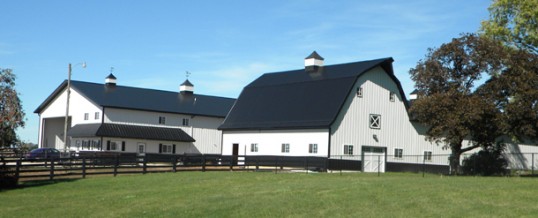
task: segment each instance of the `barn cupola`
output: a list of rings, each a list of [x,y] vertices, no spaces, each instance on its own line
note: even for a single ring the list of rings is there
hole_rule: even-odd
[[[414,100],[418,99],[418,91],[416,88],[414,91],[410,93],[409,98],[410,100]]]
[[[309,56],[305,58],[305,71],[310,72],[317,72],[319,68],[323,67],[324,62],[324,58],[319,55],[316,51],[313,51]]]
[[[180,85],[179,90],[180,88],[180,93],[183,94],[193,94],[194,90],[194,85],[187,79]]]
[[[116,85],[116,81],[117,79],[111,72],[105,79],[105,85],[111,86],[115,86]]]

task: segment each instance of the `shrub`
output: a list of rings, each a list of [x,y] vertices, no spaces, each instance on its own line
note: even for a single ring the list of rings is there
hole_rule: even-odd
[[[508,174],[507,165],[508,167],[508,162],[502,153],[504,149],[504,145],[500,144],[495,144],[497,145],[487,147],[480,151],[471,155],[471,156],[464,158],[463,162],[462,169],[463,174],[468,175],[493,176],[494,175],[504,175]]]

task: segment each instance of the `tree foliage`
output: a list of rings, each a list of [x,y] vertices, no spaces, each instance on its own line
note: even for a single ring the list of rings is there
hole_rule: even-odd
[[[485,98],[489,98],[503,115],[499,125],[503,132],[517,142],[528,141],[538,142],[538,55],[522,50],[511,51],[510,58],[506,60],[505,66],[501,72],[486,82],[480,90]]]
[[[443,44],[437,49],[429,49],[425,59],[418,62],[416,67],[410,70],[411,77],[414,81],[420,97],[412,103],[410,112],[417,121],[428,126],[427,139],[434,142],[444,144],[444,146],[452,151],[450,162],[452,173],[458,172],[460,156],[462,153],[481,146],[486,147],[492,145],[494,141],[502,132],[497,124],[500,118],[499,110],[493,102],[484,97],[482,92],[476,92],[475,83],[485,75],[492,75],[498,73],[503,68],[503,61],[507,56],[507,51],[500,43],[485,37],[481,37],[474,34],[466,34],[454,39],[449,43]],[[472,144],[464,144],[464,139],[469,139]]]
[[[493,176],[491,175],[506,175],[508,172],[507,168],[508,166],[508,161],[503,155],[504,145],[501,143],[495,144],[497,145],[487,147],[480,151],[471,155],[463,160],[462,170],[463,174],[468,175]]]
[[[508,44],[516,46],[532,52],[538,54],[538,0],[495,0],[489,8],[490,16],[489,20],[483,21],[482,24],[482,29],[487,36],[491,36]]]
[[[17,91],[15,89],[15,81],[16,77],[10,69],[0,69],[0,138],[0,147],[10,146],[17,142],[18,140],[15,130],[20,127],[24,127],[25,124],[24,119],[25,114],[22,108],[21,102],[18,95]]]

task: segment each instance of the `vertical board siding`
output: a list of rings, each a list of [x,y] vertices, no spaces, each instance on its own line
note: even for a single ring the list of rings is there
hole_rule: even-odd
[[[394,158],[394,148],[403,148],[403,155],[421,155],[426,150],[431,151],[435,154],[449,154],[449,151],[444,150],[439,146],[426,141],[424,135],[419,134],[419,132],[424,132],[425,128],[410,122],[407,111],[397,85],[380,66],[365,73],[358,78],[354,87],[348,97],[339,115],[331,128],[331,157],[336,159],[339,155],[343,155],[344,145],[354,145],[354,155],[361,155],[361,146],[381,147],[385,147],[387,152],[387,162],[416,162],[416,156],[412,161],[405,158]],[[373,129],[369,127],[369,118],[370,114],[381,115],[381,129]],[[362,87],[362,97],[357,97],[355,91],[358,87]],[[435,160],[435,164],[448,164],[447,160]],[[391,92],[395,94],[395,100],[391,103],[389,96]],[[377,140],[373,139],[376,134]]]

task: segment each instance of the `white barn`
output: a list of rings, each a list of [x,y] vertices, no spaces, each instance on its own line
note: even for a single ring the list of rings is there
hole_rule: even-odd
[[[106,79],[104,84],[93,83],[78,81],[71,81],[71,89],[69,109],[67,150],[76,151],[107,151],[139,153],[170,153],[221,154],[221,131],[217,129],[234,103],[235,99],[195,94],[193,85],[187,80],[180,86],[180,90],[176,92],[121,86],[116,84],[116,79],[111,73]],[[62,150],[64,149],[63,135],[66,110],[67,91],[67,81],[64,81],[34,112],[38,114],[40,119],[39,130],[39,146],[56,148]]]
[[[219,128],[223,131],[222,154],[227,155],[299,157],[309,156],[328,158],[329,165],[342,163],[350,169],[368,172],[401,171],[415,171],[425,169],[432,172],[449,172],[448,156],[451,151],[424,139],[427,128],[411,120],[408,111],[409,103],[398,80],[394,74],[392,64],[393,58],[386,58],[327,66],[323,65],[324,59],[314,51],[305,61],[305,69],[264,74],[245,87],[223,123]],[[411,98],[415,98],[417,93],[411,93]]]

